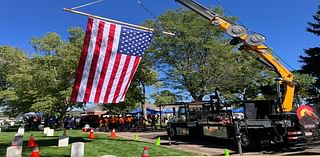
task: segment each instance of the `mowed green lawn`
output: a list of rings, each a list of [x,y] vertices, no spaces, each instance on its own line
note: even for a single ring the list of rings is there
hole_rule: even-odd
[[[67,133],[69,137],[69,147],[57,147],[58,141],[59,136],[63,134],[63,131],[55,131],[54,136],[52,137],[46,137],[42,132],[38,131],[26,131],[24,136],[23,151],[23,157],[29,157],[31,153],[32,149],[28,148],[28,141],[32,132],[34,136],[36,141],[39,146],[40,154],[41,157],[69,157],[71,152],[71,143],[76,142],[85,142],[85,157],[99,157],[105,155],[115,155],[118,157],[141,157],[143,150],[144,146],[148,146],[149,148],[148,152],[150,157],[163,156],[172,156],[195,155],[190,153],[168,148],[161,146],[157,146],[153,144],[144,142],[138,141],[129,140],[121,138],[111,139],[105,134],[95,134],[95,139],[89,139],[88,134],[84,133],[80,130],[68,130]],[[11,145],[11,141],[17,131],[13,131],[9,132],[0,132],[0,156],[5,156],[6,148]]]

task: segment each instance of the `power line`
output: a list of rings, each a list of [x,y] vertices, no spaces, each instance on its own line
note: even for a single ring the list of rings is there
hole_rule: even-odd
[[[150,16],[154,18],[157,24],[158,23],[161,27],[161,28],[165,30],[166,31],[170,32],[171,34],[171,32],[157,17],[150,11],[151,10],[147,8],[140,0],[136,0],[136,1],[146,12],[150,14]]]
[[[71,8],[72,9],[77,9],[88,6],[94,4],[104,1],[105,0],[99,0],[92,2],[88,3],[78,6]]]

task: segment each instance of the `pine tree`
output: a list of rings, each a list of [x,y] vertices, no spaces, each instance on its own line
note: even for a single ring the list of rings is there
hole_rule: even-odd
[[[317,15],[313,15],[313,19],[316,21],[314,23],[308,22],[309,28],[308,26],[307,31],[312,33],[316,35],[316,36],[320,36],[320,6],[318,6],[318,10],[319,9],[316,14]]]
[[[309,48],[305,50],[305,54],[302,56],[300,56],[300,62],[304,63],[303,64],[301,72],[302,71],[303,73],[307,73],[317,78],[316,86],[320,88],[320,47],[312,47],[314,48]],[[307,31],[308,32],[312,33],[317,36],[320,36],[320,7],[319,5],[317,13],[314,15],[313,16],[314,22],[308,22],[308,26]]]

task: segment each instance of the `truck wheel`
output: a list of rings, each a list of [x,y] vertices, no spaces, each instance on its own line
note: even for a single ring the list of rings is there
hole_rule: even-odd
[[[242,132],[241,139],[241,146],[246,149],[248,149],[258,147],[257,140],[256,142],[255,138],[247,133]]]
[[[241,137],[241,145],[242,147],[246,147],[247,148],[251,146],[252,144],[251,138],[246,134],[242,134]]]
[[[172,137],[176,137],[177,133],[176,135],[176,129],[171,127],[170,128],[169,127],[167,131],[168,135],[168,136]]]

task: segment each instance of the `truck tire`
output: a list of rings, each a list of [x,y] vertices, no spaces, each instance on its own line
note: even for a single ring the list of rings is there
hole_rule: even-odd
[[[175,128],[173,128],[171,127],[167,129],[167,133],[169,137],[173,138],[177,136],[177,133]]]
[[[252,147],[250,146],[254,143],[252,143],[252,139],[248,134],[244,133],[241,135],[241,146],[247,148]]]
[[[241,146],[246,149],[254,148],[258,145],[256,145],[256,141],[255,138],[248,133],[246,132],[242,132],[240,139],[241,137]],[[236,143],[238,142],[236,141],[235,141]]]

